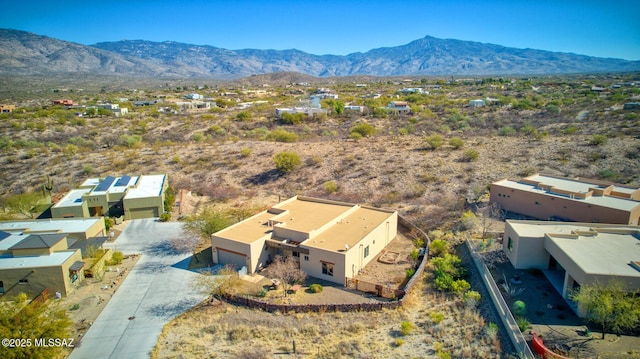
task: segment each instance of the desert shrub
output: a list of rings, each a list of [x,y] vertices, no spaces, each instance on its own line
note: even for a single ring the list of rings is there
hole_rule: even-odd
[[[124,256],[122,252],[120,251],[116,251],[114,252],[113,252],[111,260],[107,261],[106,265],[117,265],[121,263],[124,258]]]
[[[191,139],[195,142],[200,142],[204,140],[205,139],[205,135],[201,132],[195,132],[191,137]]]
[[[356,132],[351,132],[349,137],[354,140],[359,140],[363,138],[363,137],[360,133]]]
[[[240,150],[240,155],[243,157],[250,157],[253,152],[254,151],[250,148],[245,147]]]
[[[430,312],[429,316],[430,316],[431,321],[435,324],[437,324],[441,323],[444,319],[444,314],[440,312]]]
[[[562,131],[563,134],[568,135],[576,133],[578,130],[578,128],[572,125],[570,125]]]
[[[322,285],[316,283],[309,285],[309,291],[313,293],[318,293],[322,292],[323,288]]]
[[[306,114],[302,113],[282,113],[280,117],[280,122],[286,124],[298,124],[305,120],[306,118]]]
[[[449,145],[453,147],[455,148],[453,149],[459,149],[463,147],[464,146],[464,142],[461,138],[457,137],[452,137],[449,141]]]
[[[463,300],[470,306],[474,306],[481,301],[481,296],[479,292],[470,290],[465,293],[464,292]]]
[[[336,182],[332,180],[324,183],[324,188],[327,193],[332,194],[338,191],[338,186]]]
[[[470,289],[470,285],[467,280],[461,279],[460,279],[453,281],[453,282],[451,286],[451,291],[457,295],[459,297],[464,295]]]
[[[477,216],[471,211],[465,211],[462,216],[459,222],[459,229],[462,231],[470,230],[474,229],[476,225],[478,222]]]
[[[407,279],[409,279],[414,275],[415,271],[415,269],[413,268],[408,268],[406,269],[405,270],[405,275]]]
[[[89,175],[93,173],[94,171],[94,169],[92,165],[88,164],[83,166],[82,171],[83,175]]]
[[[249,121],[252,119],[252,115],[251,112],[245,111],[240,111],[235,117],[236,120],[239,121]]]
[[[529,327],[530,326],[530,322],[524,317],[517,317],[516,320],[517,325],[521,332],[525,332]]]
[[[599,134],[595,134],[590,138],[589,143],[590,144],[596,146],[605,144],[607,142],[607,138],[605,135]]]
[[[404,344],[404,340],[400,338],[396,338],[394,342],[394,345],[397,347],[399,347]]]
[[[142,141],[142,137],[139,135],[121,135],[119,138],[119,144],[126,147],[131,148],[135,147]]]
[[[509,126],[505,126],[501,128],[500,128],[498,132],[499,135],[502,136],[512,136],[516,134],[516,130],[513,128]]]
[[[429,256],[432,257],[441,257],[448,253],[449,253],[450,247],[449,243],[444,240],[440,239],[436,239],[436,240],[431,241],[429,248]]]
[[[492,339],[496,338],[498,333],[499,329],[498,325],[496,323],[490,322],[484,329],[486,335],[491,339]]]
[[[279,128],[270,132],[267,136],[267,138],[273,140],[277,142],[297,142],[298,138],[298,136],[294,133],[287,131],[283,129]]]
[[[519,300],[515,301],[512,307],[512,309],[514,316],[516,316],[520,317],[526,315],[527,312],[526,305],[523,301]]]
[[[166,213],[162,213],[159,217],[159,221],[162,222],[167,222],[171,219],[171,215],[172,214],[164,212]]]
[[[405,336],[410,335],[413,330],[415,329],[415,325],[411,322],[407,321],[403,321],[401,324],[400,329],[401,333]]]
[[[463,153],[462,160],[468,162],[472,162],[477,161],[479,157],[479,153],[476,150],[472,149],[468,149]]]
[[[442,135],[438,134],[433,134],[424,139],[434,151],[435,150],[441,146],[444,142],[444,138]]]
[[[283,151],[274,155],[274,162],[277,170],[284,174],[291,172],[300,166],[302,162],[300,158],[296,152]]]
[[[262,288],[256,295],[259,297],[263,298],[266,297],[266,296],[268,292],[266,289]]]
[[[114,224],[114,220],[110,217],[104,217],[105,229],[108,231],[112,228]]]
[[[350,134],[357,133],[361,136],[364,137],[370,136],[376,133],[376,128],[372,125],[366,123],[362,123],[352,127],[350,130]]]

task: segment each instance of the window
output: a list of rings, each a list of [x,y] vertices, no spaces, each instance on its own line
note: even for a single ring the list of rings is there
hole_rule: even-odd
[[[28,284],[28,279],[20,279],[18,283],[21,284]]]
[[[538,201],[535,201],[535,205],[540,205],[542,204]]]
[[[508,237],[508,242],[507,247],[508,245],[508,249],[511,253],[513,250],[513,242],[511,237]]]
[[[295,251],[293,251],[292,254],[293,257],[298,257],[300,256],[299,252]]]
[[[328,275],[329,276],[333,276],[334,264],[332,263],[325,262],[321,262],[322,264],[322,274]]]
[[[305,255],[304,258],[305,261],[309,261],[309,256],[307,255]]]
[[[366,246],[364,249],[364,254],[363,258],[366,258],[369,254],[369,246]]]

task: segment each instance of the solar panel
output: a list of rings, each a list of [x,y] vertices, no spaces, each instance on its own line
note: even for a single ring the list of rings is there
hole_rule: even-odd
[[[118,180],[115,185],[116,187],[120,187],[127,186],[131,179],[131,177],[126,175],[125,175],[118,179]]]
[[[107,176],[96,188],[94,191],[98,192],[107,191],[111,185],[112,185],[115,180],[115,178],[111,176]]]

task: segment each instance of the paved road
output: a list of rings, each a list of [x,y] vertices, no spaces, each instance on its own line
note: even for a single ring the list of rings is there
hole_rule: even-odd
[[[155,345],[164,325],[178,315],[206,298],[206,296],[190,288],[190,278],[199,274],[186,270],[190,255],[175,252],[169,244],[169,240],[181,234],[181,223],[160,223],[152,219],[132,220],[114,243],[104,245],[116,248],[125,254],[142,253],[141,257],[84,337],[80,344],[70,355],[69,359],[96,358],[147,358]],[[132,315],[136,319],[129,320]]]

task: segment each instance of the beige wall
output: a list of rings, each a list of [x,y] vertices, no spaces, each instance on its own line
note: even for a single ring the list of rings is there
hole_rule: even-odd
[[[88,203],[84,202],[76,206],[70,206],[60,207],[52,206],[51,209],[52,218],[89,218],[89,213],[87,204]]]
[[[11,300],[17,295],[22,292],[26,293],[29,297],[33,297],[38,294],[45,288],[49,288],[50,294],[54,296],[56,292],[60,292],[64,296],[70,294],[84,279],[84,275],[82,269],[78,274],[79,276],[75,283],[71,283],[71,279],[69,275],[69,268],[74,262],[82,260],[80,251],[78,248],[61,266],[39,267],[11,268],[0,270],[0,280],[2,280],[4,285],[5,293],[1,298],[3,300]],[[20,279],[27,279],[29,283],[23,284],[18,283]]]
[[[309,248],[309,255],[308,253],[309,260],[304,259],[305,255],[301,255],[300,264],[300,269],[310,276],[340,284],[345,285],[346,268],[345,267],[345,253],[339,252],[328,251],[316,248]],[[333,277],[322,273],[322,262],[332,263],[334,267],[333,272]],[[351,248],[350,251],[357,251],[357,248]]]
[[[247,256],[247,261],[246,266],[249,274],[255,272],[255,266],[252,265],[250,256],[251,252],[251,246],[249,243],[245,243],[227,239],[220,237],[216,236],[212,236],[212,252],[213,262],[216,264],[227,264],[225,263],[220,263],[217,249],[220,248],[230,252],[241,254]]]
[[[549,263],[549,254],[544,246],[544,239],[540,237],[531,237],[519,236],[510,224],[507,221],[505,228],[503,243],[503,250],[509,259],[515,269],[527,269],[531,268],[546,269]],[[511,251],[509,248],[509,237],[512,245]]]
[[[640,216],[640,204],[631,212],[598,206],[588,202],[582,202],[574,200],[551,196],[541,193],[536,193],[524,191],[502,186],[498,183],[493,183],[491,189],[490,200],[500,204],[502,209],[546,220],[552,217],[556,217],[579,222],[591,223],[595,222],[599,223],[626,224],[636,225]]]

